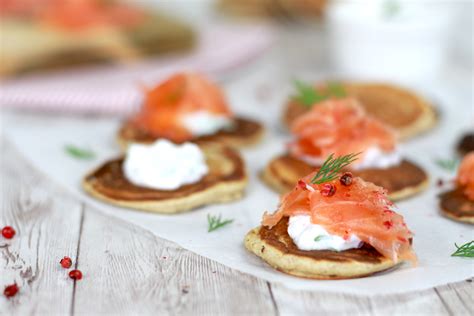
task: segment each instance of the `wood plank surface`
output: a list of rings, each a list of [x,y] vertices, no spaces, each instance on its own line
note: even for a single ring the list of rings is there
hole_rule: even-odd
[[[85,278],[77,284],[74,310],[79,313],[85,313],[92,310],[98,313],[125,314],[137,313],[166,315],[173,314],[181,315],[268,314],[272,312],[273,307],[266,282],[231,269],[208,259],[183,249],[175,244],[161,239],[142,229],[96,212],[86,209],[79,252],[79,267],[83,270]]]
[[[0,287],[16,281],[21,287],[20,294],[11,300],[0,296],[0,315],[104,314],[123,315],[135,314],[154,315],[318,315],[473,315],[474,286],[471,280],[424,291],[399,295],[388,295],[369,298],[352,295],[290,290],[280,284],[273,284],[237,271],[183,249],[175,244],[157,237],[148,231],[126,222],[103,214],[75,199],[29,165],[8,142],[2,141],[0,154],[1,201],[0,225],[13,225],[17,230],[17,235],[11,242],[0,238]],[[58,262],[63,255],[69,255],[84,274],[84,278],[75,283],[67,277],[67,271],[59,266]]]
[[[404,294],[392,295],[382,295],[370,298],[344,294],[337,294],[303,291],[294,291],[282,286],[272,285],[272,289],[273,295],[277,303],[277,308],[281,315],[321,315],[332,314],[341,315],[401,315],[473,315],[474,289],[472,280],[466,281],[439,287],[432,289]]]
[[[43,314],[68,314],[72,308],[73,290],[73,281],[67,277],[67,271],[60,267],[59,260],[66,255],[75,257],[79,238],[79,229],[81,206],[78,202],[59,190],[47,179],[24,162],[8,143],[1,141],[1,164],[0,168],[1,190],[1,198],[0,227],[7,225],[13,226],[16,231],[16,236],[10,240],[0,237],[0,287],[3,293],[4,286],[16,282],[20,288],[20,294],[9,300],[0,294],[0,313],[6,315]]]

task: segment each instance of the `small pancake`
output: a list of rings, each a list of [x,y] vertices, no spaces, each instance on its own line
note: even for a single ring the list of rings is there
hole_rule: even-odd
[[[460,140],[457,147],[459,153],[463,156],[465,155],[469,152],[474,151],[474,133],[466,133]]]
[[[462,188],[456,188],[456,189],[446,192],[440,195],[440,205],[442,213],[447,217],[457,221],[469,223],[474,225],[474,201],[469,200],[465,195]]]
[[[375,273],[389,269],[397,265],[392,260],[383,256],[371,246],[366,244],[360,248],[356,249],[351,249],[339,252],[327,250],[315,250],[309,251],[299,250],[287,232],[288,226],[288,219],[286,216],[270,229],[264,226],[258,227],[252,230],[246,235],[244,243],[247,249],[262,259],[277,270],[296,276],[314,279],[340,279],[357,278],[371,275]]]
[[[234,121],[233,128],[228,130],[221,130],[214,134],[210,135],[197,137],[191,140],[193,142],[216,142],[238,148],[255,144],[260,141],[263,134],[263,126],[259,123],[255,121],[243,118],[235,118]],[[122,149],[126,149],[129,143],[151,143],[158,139],[147,132],[139,129],[129,123],[125,123],[118,132],[118,141]]]
[[[393,200],[400,200],[416,194],[425,189],[428,184],[428,176],[420,167],[404,159],[399,165],[384,169],[368,169],[357,171],[350,171],[355,175],[384,188],[388,190],[389,198]],[[262,179],[273,189],[279,193],[285,193],[293,189],[298,180],[315,170],[317,167],[312,166],[303,161],[286,154],[275,158],[268,164],[262,173]]]
[[[405,89],[391,85],[370,83],[345,83],[343,86],[349,96],[354,96],[359,100],[367,112],[393,128],[398,132],[400,139],[406,139],[415,136],[432,128],[435,124],[437,120],[437,116],[433,107],[430,103],[414,93]],[[308,111],[311,108],[302,105],[290,99],[287,105],[283,118],[285,125],[290,126],[294,119]]]
[[[106,163],[86,176],[83,181],[83,189],[94,197],[108,203],[128,208],[168,214],[187,211],[204,205],[231,201],[239,199],[243,196],[247,181],[244,163],[238,152],[232,149],[216,144],[206,144],[201,147],[204,151],[210,172],[197,183],[185,185],[175,190],[159,190],[137,186],[128,181],[122,171],[123,158],[112,160]]]

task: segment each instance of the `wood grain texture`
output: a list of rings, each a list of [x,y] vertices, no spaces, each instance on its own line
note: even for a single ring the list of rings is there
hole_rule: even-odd
[[[60,267],[59,260],[66,254],[74,259],[78,243],[80,215],[81,211],[79,203],[64,194],[42,175],[37,172],[24,162],[9,144],[0,140],[2,149],[1,156],[0,176],[1,182],[0,227],[7,225],[13,226],[17,233],[13,239],[9,240],[0,237],[0,287],[3,293],[4,286],[16,282],[20,288],[19,294],[10,300],[0,295],[0,313],[7,315],[40,314],[64,314],[70,312],[73,295],[73,282],[69,279],[65,270]]]
[[[79,267],[84,273],[84,279],[77,284],[74,311],[78,313],[86,313],[92,310],[97,313],[124,314],[136,313],[143,314],[213,315],[234,314],[272,314],[273,307],[266,282],[239,272],[183,249],[175,244],[161,239],[142,229],[114,218],[86,209],[79,253]]]
[[[382,295],[369,298],[352,295],[342,294],[332,294],[320,292],[298,291],[294,291],[278,285],[272,285],[272,292],[277,304],[277,308],[281,315],[324,315],[328,314],[345,315],[378,315],[382,314],[391,315],[473,315],[474,287],[472,280],[466,281],[417,292],[395,295]]]

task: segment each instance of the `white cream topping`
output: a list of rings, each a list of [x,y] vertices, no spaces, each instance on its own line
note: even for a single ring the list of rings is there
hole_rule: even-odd
[[[308,215],[297,215],[289,217],[288,233],[297,247],[298,249],[307,251],[312,250],[328,250],[341,251],[355,248],[359,248],[362,243],[360,239],[355,234],[350,234],[347,240],[339,236],[329,234],[322,226],[311,223],[311,217]]]
[[[182,122],[187,129],[195,136],[200,136],[213,134],[220,130],[225,129],[232,127],[232,120],[228,117],[211,113],[204,111],[198,111],[186,115],[182,118]]]
[[[363,154],[364,155],[362,159],[359,159],[354,162],[352,168],[356,170],[359,170],[371,168],[384,169],[400,164],[402,159],[400,154],[397,149],[389,152],[383,151],[377,146],[374,146],[367,149]]]
[[[352,163],[352,164],[349,166],[355,170],[360,170],[367,169],[371,168],[384,169],[400,164],[402,158],[398,149],[388,152],[382,150],[377,146],[370,147],[364,152],[362,157]],[[301,159],[311,165],[320,166],[324,161],[324,159],[312,157],[313,156],[302,156]]]
[[[184,185],[195,183],[202,179],[208,172],[208,167],[206,163],[204,154],[197,145],[190,143],[185,143],[181,145],[177,145],[165,139],[159,139],[150,145],[134,144],[129,146],[125,160],[123,164],[123,171],[127,179],[135,185],[154,189],[165,190],[174,190]]]

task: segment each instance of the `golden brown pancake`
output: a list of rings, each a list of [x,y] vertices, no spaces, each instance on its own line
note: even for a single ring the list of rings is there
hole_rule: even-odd
[[[252,230],[246,235],[244,243],[246,248],[276,269],[295,276],[316,279],[343,279],[363,277],[392,268],[397,265],[390,259],[382,255],[370,245],[364,244],[361,248],[345,250],[340,252],[327,250],[317,250],[309,251],[299,250],[287,232],[288,226],[288,218],[284,217],[272,228],[261,226]]]
[[[421,97],[410,91],[393,85],[369,83],[345,83],[343,85],[347,95],[356,97],[367,112],[393,128],[398,132],[400,139],[406,139],[417,135],[432,128],[435,124],[437,120],[437,115],[432,105]],[[286,125],[290,126],[293,121],[301,115],[309,111],[310,107],[302,105],[291,99],[287,105],[283,119]]]
[[[455,189],[444,193],[440,195],[440,205],[442,213],[446,216],[454,220],[469,223],[474,225],[474,201],[469,200],[463,192],[463,189],[459,187]]]
[[[428,176],[420,167],[404,159],[399,165],[384,169],[368,169],[352,172],[355,176],[359,176],[365,180],[371,182],[388,190],[389,198],[393,200],[399,200],[413,195],[425,189],[428,183]],[[297,181],[315,170],[317,167],[312,166],[303,161],[286,154],[275,158],[268,164],[262,173],[262,178],[271,188],[280,193],[286,193],[293,189]]]
[[[214,134],[210,135],[197,137],[191,140],[193,142],[215,142],[231,146],[237,148],[255,144],[260,140],[263,134],[263,126],[259,123],[252,120],[241,118],[235,118],[232,129],[225,130],[221,130]],[[145,131],[138,128],[130,123],[125,123],[118,132],[118,142],[123,149],[126,149],[129,143],[153,143],[157,138]]]
[[[187,211],[208,204],[226,202],[242,198],[247,179],[244,163],[238,152],[230,148],[215,144],[206,144],[201,147],[206,155],[206,159],[210,172],[197,183],[185,185],[175,190],[158,190],[137,186],[128,181],[122,171],[123,157],[105,163],[85,177],[83,181],[83,189],[96,198],[112,204],[129,208],[161,213],[175,213]]]
[[[468,152],[473,151],[474,151],[474,133],[466,133],[460,140],[457,147],[459,153],[463,156],[467,154]]]

